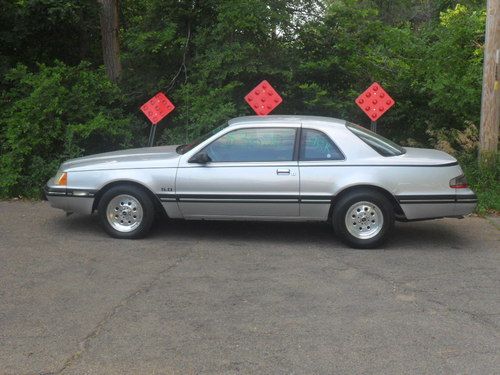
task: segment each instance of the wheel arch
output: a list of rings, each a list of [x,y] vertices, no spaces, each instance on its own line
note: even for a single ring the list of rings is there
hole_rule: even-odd
[[[331,205],[328,218],[331,220],[333,211],[333,208],[338,201],[344,196],[355,191],[365,191],[369,190],[378,192],[385,196],[392,205],[394,209],[394,213],[397,220],[405,220],[406,218],[404,212],[401,207],[399,203],[392,193],[385,189],[379,186],[372,185],[366,184],[356,185],[347,187],[343,189],[338,193],[334,197]]]
[[[156,194],[152,192],[149,188],[142,184],[135,181],[125,180],[118,180],[109,183],[105,185],[96,193],[92,208],[93,213],[97,208],[100,200],[105,193],[112,188],[118,186],[132,186],[137,187],[141,189],[148,194],[155,208],[155,212],[160,215],[167,217],[168,216],[160,200]]]

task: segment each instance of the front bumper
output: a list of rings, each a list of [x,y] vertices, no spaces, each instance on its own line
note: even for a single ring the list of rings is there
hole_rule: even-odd
[[[76,189],[51,185],[50,180],[44,188],[44,195],[51,205],[53,207],[61,209],[69,213],[75,212],[85,214],[91,214],[92,212],[96,191],[85,189]]]

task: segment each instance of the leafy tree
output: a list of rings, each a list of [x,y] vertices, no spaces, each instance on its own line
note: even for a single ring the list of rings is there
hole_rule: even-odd
[[[4,104],[0,125],[2,140],[0,162],[0,197],[15,195],[37,196],[48,177],[55,173],[61,161],[86,154],[126,147],[131,144],[132,132],[131,119],[120,109],[123,98],[117,86],[107,80],[102,70],[96,71],[89,69],[89,63],[82,63],[74,67],[69,67],[60,62],[51,67],[40,65],[38,73],[31,73],[25,65],[19,65],[8,73],[6,78],[11,85],[11,89],[3,93],[1,98]]]
[[[429,93],[429,105],[432,112],[432,122],[434,126],[462,128],[467,120],[477,124],[479,120],[481,91],[483,53],[485,14],[485,10],[472,10],[462,5],[458,5],[454,8],[441,13],[439,23],[435,28],[427,30],[423,36],[429,47],[425,51],[425,58],[421,70],[422,89]]]
[[[22,63],[31,68],[35,68],[37,63],[51,63],[56,59],[69,64],[77,64],[83,59],[91,61],[100,61],[100,55],[99,25],[95,0],[82,0],[78,1],[66,0],[21,0],[17,1],[7,0],[0,0],[0,51],[1,59],[5,59],[11,67],[18,63]]]

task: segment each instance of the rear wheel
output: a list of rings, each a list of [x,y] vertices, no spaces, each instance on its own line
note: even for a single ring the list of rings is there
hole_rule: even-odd
[[[99,202],[98,207],[98,214],[102,225],[106,232],[113,237],[118,238],[126,238],[131,239],[144,237],[149,232],[155,216],[155,212],[153,203],[145,191],[135,186],[116,186],[104,193]]]
[[[394,210],[392,205],[384,195],[376,191],[366,190],[360,190],[348,193],[341,198],[334,206],[332,217],[335,231],[345,243],[352,247],[359,248],[373,248],[383,244],[394,225]]]

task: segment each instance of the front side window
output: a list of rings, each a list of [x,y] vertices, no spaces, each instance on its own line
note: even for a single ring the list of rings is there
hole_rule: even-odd
[[[225,123],[224,123],[207,133],[188,144],[184,144],[177,147],[176,150],[177,153],[182,155],[196,147],[203,142],[223,129],[229,125]]]
[[[336,160],[343,160],[344,156],[338,148],[327,135],[319,131],[311,129],[304,129],[302,131],[300,149],[300,160],[303,161]]]
[[[346,125],[348,129],[364,142],[376,151],[383,156],[396,156],[404,154],[406,151],[404,148],[389,140],[358,125],[347,122]]]
[[[210,144],[205,149],[212,162],[252,162],[275,161],[292,161],[293,157],[296,129],[292,128],[250,128],[237,130],[227,133]]]

